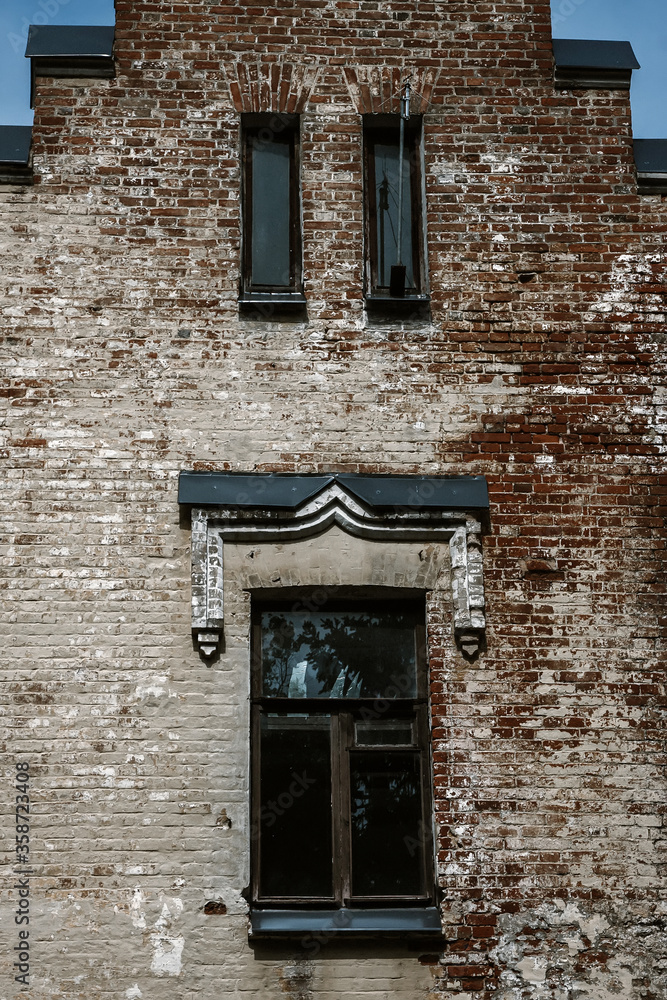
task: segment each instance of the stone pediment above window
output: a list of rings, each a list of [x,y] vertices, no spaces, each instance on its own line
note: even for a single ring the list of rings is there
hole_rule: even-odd
[[[192,537],[192,630],[201,655],[211,658],[220,647],[224,628],[224,543],[290,543],[320,536],[335,526],[346,534],[373,542],[444,542],[449,551],[454,631],[460,651],[469,659],[475,656],[483,643],[485,625],[481,535],[488,522],[488,491],[484,477],[456,477],[385,475],[325,474],[318,475],[210,473],[181,472],[179,487],[179,503],[191,509]]]

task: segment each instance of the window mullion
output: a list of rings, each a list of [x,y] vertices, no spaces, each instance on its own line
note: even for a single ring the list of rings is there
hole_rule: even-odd
[[[332,794],[334,845],[334,892],[337,903],[342,906],[350,894],[350,814],[349,791],[349,752],[351,724],[351,715],[346,712],[339,712],[332,715]]]
[[[420,762],[422,809],[422,819],[421,836],[423,848],[422,853],[422,891],[427,895],[432,894],[434,883],[434,870],[435,866],[433,832],[434,819],[431,786],[431,775],[433,771],[430,752],[431,743],[428,707],[421,705],[416,710],[417,732]]]
[[[260,863],[261,853],[260,830],[261,796],[260,778],[261,770],[260,745],[260,718],[261,710],[256,706],[251,707],[251,739],[253,749],[251,771],[251,814],[250,819],[251,841],[252,891],[254,900],[260,897]]]
[[[290,285],[294,290],[300,286],[301,278],[300,270],[301,264],[300,260],[301,256],[300,237],[301,223],[299,190],[300,192],[300,143],[298,134],[292,133],[290,137],[290,166],[289,181],[290,219],[289,223],[290,239]]]

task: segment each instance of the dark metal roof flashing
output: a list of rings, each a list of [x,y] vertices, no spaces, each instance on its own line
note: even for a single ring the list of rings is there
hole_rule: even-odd
[[[630,43],[626,41],[581,40],[577,39],[553,39],[553,48],[555,63],[555,86],[560,88],[577,89],[630,89],[632,70],[640,67]]]
[[[340,473],[303,475],[296,474],[211,472],[180,472],[178,500],[180,504],[205,507],[279,509],[294,510],[333,483],[337,483],[350,494],[370,508],[383,509],[397,508],[443,510],[473,510],[486,513],[489,507],[487,483],[483,476],[470,477],[411,475],[368,475]]]
[[[91,26],[30,25],[25,56],[31,59],[31,107],[34,107],[34,83],[37,76],[81,78],[112,78],[115,74],[113,47],[115,30],[113,26]]]
[[[643,194],[667,194],[667,139],[634,139],[634,154],[637,172],[638,184],[638,193]]]
[[[33,180],[31,158],[32,126],[5,125],[0,127],[0,183],[23,184],[32,184]]]

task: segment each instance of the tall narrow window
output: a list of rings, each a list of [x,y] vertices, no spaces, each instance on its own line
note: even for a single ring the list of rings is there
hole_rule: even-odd
[[[294,604],[255,607],[254,616],[253,726],[254,900],[259,905],[317,904],[324,906],[426,905],[433,895],[430,777],[424,648],[424,605],[387,601],[382,604],[333,605],[318,612],[294,611]]]
[[[421,295],[425,292],[424,269],[422,176],[421,165],[421,121],[416,115],[404,124],[402,165],[400,160],[401,136],[401,120],[399,115],[375,115],[364,116],[366,236],[366,293],[369,298],[396,297]]]
[[[243,115],[243,210],[244,214],[243,237],[243,265],[242,298],[273,298],[301,296],[302,286],[299,174],[299,116],[283,114],[259,115]]]

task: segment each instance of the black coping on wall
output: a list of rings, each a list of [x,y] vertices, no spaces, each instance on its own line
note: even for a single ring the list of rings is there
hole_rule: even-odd
[[[46,25],[30,25],[25,55],[29,58],[38,57],[56,57],[61,58],[84,57],[113,57],[114,26]]]
[[[555,63],[555,86],[579,89],[629,89],[632,70],[641,68],[630,43],[626,41],[616,41],[569,39],[556,39],[552,40]]]
[[[32,126],[6,125],[0,127],[0,163],[27,166],[29,160],[32,137]]]
[[[667,139],[635,139],[633,144],[638,180],[639,193],[650,194],[667,194]]]
[[[295,509],[334,482],[339,483],[345,490],[370,507],[383,508],[479,510],[488,512],[489,504],[487,483],[484,477],[455,477],[404,475],[368,475],[340,473],[320,475],[261,473],[199,472],[180,472],[178,502],[182,504],[244,508],[272,508]]]
[[[32,183],[32,169],[30,161],[32,137],[32,127],[19,125],[5,125],[0,127],[0,182],[25,184]]]
[[[66,77],[79,78],[83,77],[112,78],[115,73],[113,50],[115,30],[114,26],[49,25],[30,25],[25,56],[31,59],[31,107],[34,107],[34,81],[37,76]]]
[[[314,910],[252,910],[250,916],[250,936],[254,938],[264,936],[298,936],[316,933],[321,938],[361,935],[388,935],[425,937],[430,936],[442,937],[442,930],[438,909],[434,907],[420,908],[409,908]]]

